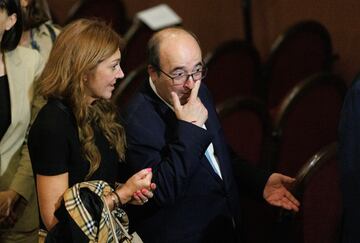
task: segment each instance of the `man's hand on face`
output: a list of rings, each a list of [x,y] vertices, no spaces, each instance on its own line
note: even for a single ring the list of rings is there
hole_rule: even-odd
[[[204,126],[203,125],[206,121],[208,117],[208,112],[207,110],[201,101],[198,97],[198,92],[200,87],[201,81],[196,81],[194,85],[194,87],[191,91],[191,93],[187,103],[183,105],[181,105],[179,98],[175,92],[171,93],[175,113],[178,119],[181,120],[191,123],[192,123],[200,127]]]

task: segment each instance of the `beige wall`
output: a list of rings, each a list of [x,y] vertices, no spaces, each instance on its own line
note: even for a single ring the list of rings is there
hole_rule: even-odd
[[[327,27],[332,37],[334,49],[340,57],[335,69],[339,73],[349,82],[360,69],[360,27],[360,0],[354,0],[252,0],[253,30],[253,34],[254,42],[264,60],[268,54],[272,44],[276,37],[289,26],[300,20],[310,19],[314,19],[319,21]],[[244,33],[241,4],[241,0],[199,0],[195,1],[185,0],[170,0],[166,1],[154,0],[124,0],[129,16],[133,16],[136,12],[161,3],[165,2],[179,14],[183,19],[183,25],[196,33],[200,38],[204,52],[211,50],[223,41],[233,38],[244,38]],[[66,8],[72,0],[48,0],[50,5],[57,6],[57,12],[61,14]]]

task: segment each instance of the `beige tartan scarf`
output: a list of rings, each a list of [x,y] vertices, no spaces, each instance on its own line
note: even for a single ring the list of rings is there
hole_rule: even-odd
[[[69,214],[75,222],[89,239],[91,243],[99,242],[103,243],[124,242],[131,242],[132,236],[128,234],[128,227],[129,221],[127,215],[123,209],[117,208],[110,213],[103,198],[114,190],[105,181],[97,180],[93,181],[90,181],[78,183],[66,190],[63,197],[64,197],[65,206]],[[103,202],[104,206],[101,213],[101,219],[97,227],[94,219],[93,219],[83,203],[80,196],[80,188],[87,188],[100,198]]]

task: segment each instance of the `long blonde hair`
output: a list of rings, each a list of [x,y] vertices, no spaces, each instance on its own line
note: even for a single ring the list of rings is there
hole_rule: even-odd
[[[38,92],[46,98],[58,98],[64,100],[69,103],[76,118],[81,146],[84,156],[90,163],[90,168],[86,177],[88,179],[99,167],[101,159],[101,155],[95,143],[94,132],[92,124],[96,124],[102,132],[110,144],[116,151],[120,159],[123,160],[125,152],[125,135],[123,127],[116,121],[117,111],[110,101],[101,98],[96,100],[90,107],[86,101],[85,84],[85,78],[86,74],[95,69],[98,64],[115,53],[122,44],[121,37],[108,26],[102,22],[94,20],[80,19],[70,24],[63,29],[55,42],[47,63],[39,80]]]

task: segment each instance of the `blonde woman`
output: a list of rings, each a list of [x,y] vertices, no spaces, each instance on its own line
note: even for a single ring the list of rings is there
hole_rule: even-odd
[[[144,169],[134,175],[129,179],[125,178],[126,168],[124,161],[125,147],[126,149],[124,128],[118,123],[116,109],[112,105],[110,100],[116,81],[124,76],[120,66],[121,54],[119,48],[122,39],[108,26],[98,21],[81,19],[76,21],[64,28],[55,42],[47,63],[39,80],[38,92],[48,100],[47,104],[41,109],[30,131],[29,138],[29,149],[34,172],[36,176],[36,183],[41,220],[41,227],[49,230],[53,228],[59,220],[54,214],[59,207],[62,196],[66,189],[79,182],[94,180],[103,180],[112,185],[119,181],[126,181],[122,187],[116,189],[115,193],[122,206],[127,203],[142,204],[153,196],[152,191],[155,187],[151,182],[152,176],[151,169]],[[111,211],[116,206],[112,200],[111,194],[106,200]]]

